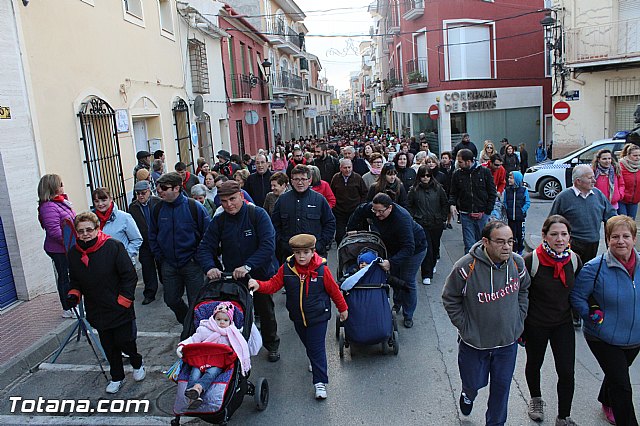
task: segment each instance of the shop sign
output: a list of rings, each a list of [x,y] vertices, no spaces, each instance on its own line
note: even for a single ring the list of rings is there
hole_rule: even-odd
[[[471,90],[469,91],[465,91],[445,92],[444,96],[445,106],[445,112],[462,112],[479,111],[495,109],[497,105],[497,90]]]
[[[578,90],[572,90],[574,91],[569,91],[566,93],[565,100],[568,101],[576,101],[580,99],[580,91]]]

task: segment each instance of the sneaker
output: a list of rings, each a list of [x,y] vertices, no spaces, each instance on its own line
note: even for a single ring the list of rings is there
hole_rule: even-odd
[[[569,417],[567,417],[564,419],[556,418],[555,425],[556,426],[577,426],[577,423]]]
[[[544,419],[544,415],[543,408],[545,404],[541,397],[533,397],[530,401],[528,407],[528,416],[533,420],[537,422],[542,422]]]
[[[184,391],[186,392],[184,394],[188,399],[196,401],[199,397],[200,399],[200,391],[197,390],[195,386],[194,386]]]
[[[62,318],[75,319],[76,319],[76,317],[75,313],[71,310],[65,310],[64,312],[63,310]]]
[[[125,380],[124,379],[120,381],[110,381],[106,388],[106,393],[111,394],[115,394],[119,391],[123,384]]]
[[[203,401],[204,400],[200,397],[198,397],[192,401],[189,405],[188,408],[194,410],[198,408],[202,405]]]
[[[403,324],[405,328],[412,328],[413,326],[413,320],[411,319],[404,319],[404,320]]]
[[[146,376],[146,372],[143,364],[139,369],[133,369],[133,376],[134,380],[138,382],[144,380],[144,379]]]
[[[461,392],[459,403],[460,403],[460,410],[463,415],[467,416],[471,413],[473,406],[473,401],[468,398],[464,392]]]
[[[396,312],[397,313],[399,313],[401,309],[401,306],[396,304],[394,304],[392,308],[392,310]]]
[[[431,279],[429,278],[425,278],[422,280],[422,284],[425,285],[430,285],[431,283]]]
[[[271,362],[276,362],[280,359],[280,355],[278,351],[276,350],[272,350],[274,351],[269,351],[268,357],[268,361]]]
[[[446,228],[449,229],[453,229],[452,225],[450,224],[452,223],[447,223],[447,224]]]
[[[315,385],[314,383],[315,394],[315,398],[318,399],[326,399],[327,397],[326,387],[324,383],[316,383]]]
[[[611,407],[602,404],[602,410],[608,423],[613,424],[611,425],[616,425],[616,423],[614,415]]]

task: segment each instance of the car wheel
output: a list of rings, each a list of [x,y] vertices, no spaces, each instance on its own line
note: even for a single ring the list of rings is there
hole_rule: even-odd
[[[545,178],[540,184],[540,190],[538,191],[541,195],[543,199],[549,200],[553,200],[562,190],[561,184],[556,179],[552,178]]]

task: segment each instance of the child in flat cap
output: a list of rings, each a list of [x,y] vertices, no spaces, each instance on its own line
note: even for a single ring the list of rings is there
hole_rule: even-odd
[[[284,286],[286,290],[286,306],[297,333],[305,348],[312,368],[314,389],[316,399],[323,399],[327,397],[326,386],[328,382],[325,340],[328,322],[331,317],[331,299],[338,309],[340,320],[346,322],[348,315],[347,304],[324,259],[315,252],[316,237],[309,234],[297,234],[288,241],[293,253],[279,269],[277,273],[267,281],[249,280],[249,288],[261,293],[272,294],[279,290]]]

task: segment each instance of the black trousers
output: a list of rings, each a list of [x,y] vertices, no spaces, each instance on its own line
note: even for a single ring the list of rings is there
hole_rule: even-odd
[[[336,244],[339,245],[341,241],[344,237],[346,233],[346,227],[351,214],[349,213],[340,213],[334,210],[333,209],[333,213],[336,220],[336,231],[335,236]]]
[[[433,270],[436,264],[440,248],[440,243],[443,231],[443,227],[439,227],[431,229],[423,226],[428,245],[427,248],[426,254],[421,264],[421,273],[422,279],[429,278],[433,278]]]
[[[629,374],[629,368],[640,351],[640,346],[632,349],[627,349],[611,345],[602,341],[598,341],[586,340],[589,347],[598,362],[604,373],[604,378],[599,392],[598,399],[602,404],[612,408],[615,419],[618,426],[637,426],[638,424],[634,408],[632,396],[632,387]]]
[[[255,313],[260,317],[260,330],[263,341],[263,346],[269,351],[278,351],[280,340],[279,336],[277,334],[277,324],[274,307],[274,303],[271,295],[258,293],[256,292],[253,296]]]
[[[598,249],[599,245],[599,241],[593,242],[588,242],[577,240],[572,237],[570,241],[571,245],[571,248],[575,253],[579,255],[583,263],[584,264],[593,259],[597,256]]]
[[[519,254],[523,253],[524,247],[524,221],[517,221],[508,220],[508,226],[511,228],[515,242],[514,244],[513,251]]]
[[[158,276],[160,269],[160,265],[156,260],[148,245],[149,244],[143,244],[140,248],[138,258],[141,264],[143,281],[145,286],[143,293],[145,298],[155,298],[158,288]]]
[[[123,380],[125,376],[122,358],[122,353],[128,355],[131,366],[135,369],[139,369],[142,365],[142,356],[138,353],[136,341],[137,331],[135,320],[133,320],[117,327],[104,330],[98,330],[101,343],[110,366],[111,381],[119,381]]]
[[[558,379],[557,383],[558,405],[558,417],[562,419],[570,416],[575,384],[574,374],[575,360],[575,335],[573,324],[569,322],[556,327],[550,328],[531,326],[525,322],[525,330],[524,334],[526,341],[525,347],[527,356],[525,371],[525,375],[531,397],[541,397],[540,380],[540,371],[543,363],[548,342],[550,342],[554,360],[556,372]]]

